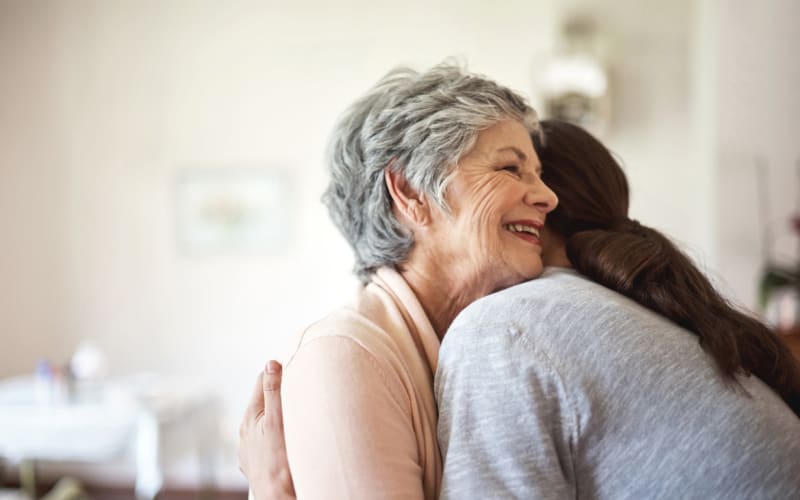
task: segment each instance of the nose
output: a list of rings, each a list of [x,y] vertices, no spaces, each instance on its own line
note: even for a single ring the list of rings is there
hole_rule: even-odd
[[[534,181],[530,184],[524,199],[525,203],[536,207],[544,213],[548,213],[555,209],[558,204],[558,196],[537,176]]]

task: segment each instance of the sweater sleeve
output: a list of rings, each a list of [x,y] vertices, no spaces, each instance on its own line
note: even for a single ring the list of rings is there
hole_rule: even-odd
[[[286,367],[282,391],[285,429],[288,457],[298,498],[304,500],[340,498],[355,499],[423,499],[422,474],[414,431],[408,405],[409,398],[397,374],[352,339],[332,336],[314,339],[302,345]]]
[[[500,325],[478,326],[449,331],[441,351],[436,383],[436,392],[439,408],[438,434],[444,463],[444,472],[441,499],[488,498],[524,498],[553,499],[576,498],[576,491],[573,458],[573,415],[564,396],[563,387],[558,375],[540,353],[519,341],[520,334]]]

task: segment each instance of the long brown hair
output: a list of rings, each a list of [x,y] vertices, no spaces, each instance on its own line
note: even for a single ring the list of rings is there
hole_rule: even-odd
[[[598,283],[630,298],[696,334],[704,351],[713,358],[720,372],[735,385],[737,375],[755,375],[775,390],[800,417],[800,366],[782,340],[761,322],[734,307],[716,291],[704,274],[663,234],[628,218],[629,190],[624,172],[608,150],[595,138],[580,127],[562,121],[546,120],[542,122],[542,137],[533,136],[534,144],[543,166],[543,180],[559,196],[559,205],[548,216],[547,223],[551,230],[564,239],[568,258],[577,271]]]

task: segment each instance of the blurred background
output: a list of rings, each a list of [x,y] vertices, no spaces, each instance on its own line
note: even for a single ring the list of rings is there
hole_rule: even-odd
[[[291,334],[342,302],[355,289],[350,252],[318,201],[326,183],[323,155],[328,135],[339,113],[392,67],[402,63],[422,70],[451,56],[527,96],[542,115],[560,114],[584,121],[621,157],[632,185],[632,216],[673,236],[735,303],[760,313],[759,283],[767,267],[791,268],[798,260],[797,241],[788,222],[799,207],[800,30],[800,3],[793,0],[574,0],[320,1],[0,0],[0,379],[17,382],[16,396],[6,397],[21,419],[0,420],[0,456],[6,456],[4,477],[14,487],[27,459],[44,485],[66,474],[87,484],[134,490],[143,498],[155,491],[241,493],[247,487],[234,458],[238,425],[257,373],[269,358],[282,357]],[[25,388],[61,377],[123,387],[138,415],[103,456],[47,455],[49,439],[27,457],[11,437],[23,435]],[[62,416],[76,426],[89,421],[71,411],[42,413],[42,405],[78,405],[67,384],[67,395],[40,394],[33,399],[45,430],[53,431]],[[172,446],[167,435],[194,418],[203,430]],[[148,422],[155,424],[154,452],[142,443]],[[148,452],[157,462],[152,482],[144,479]],[[98,416],[108,410],[101,396],[89,400]],[[204,453],[192,453],[193,437],[204,437]],[[83,451],[103,436],[90,434]]]

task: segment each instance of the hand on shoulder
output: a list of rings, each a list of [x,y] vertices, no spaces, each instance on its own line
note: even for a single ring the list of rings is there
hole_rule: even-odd
[[[287,500],[296,498],[293,481],[289,467],[284,436],[281,395],[282,368],[278,362],[271,360],[259,375],[252,397],[243,417],[239,432],[240,436],[238,455],[240,471],[247,477],[254,500]]]

